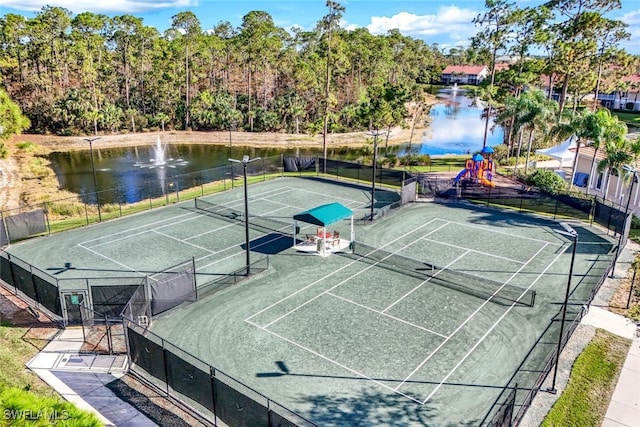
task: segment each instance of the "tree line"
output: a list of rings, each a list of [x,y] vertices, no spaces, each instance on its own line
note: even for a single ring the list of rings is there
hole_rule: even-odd
[[[620,7],[620,0],[551,0],[539,6],[522,8],[507,0],[485,0],[486,11],[473,21],[480,29],[467,48],[442,52],[439,47],[393,30],[383,35],[373,35],[365,28],[346,30],[338,26],[345,7],[335,0],[326,1],[327,12],[310,31],[280,29],[266,11],[249,11],[237,28],[224,21],[205,31],[193,12],[181,12],[172,17],[171,27],[162,33],[130,14],[113,17],[87,12],[74,15],[62,7],[44,7],[31,18],[9,13],[0,18],[0,68],[3,87],[30,120],[30,131],[39,133],[74,134],[132,131],[154,128],[301,132],[324,135],[328,133],[379,128],[400,124],[410,116],[407,105],[414,106],[413,113],[426,110],[421,104],[429,85],[440,80],[441,71],[449,64],[488,64],[492,74],[478,95],[490,103],[488,115],[500,115],[510,97],[518,97],[527,88],[538,85],[543,75],[548,77],[549,97],[557,91],[561,113],[570,98],[574,111],[586,95],[623,87],[621,76],[631,73],[635,59],[617,45],[630,36],[622,22],[606,18],[605,14]],[[500,54],[517,59],[508,69],[495,67]]]
[[[325,126],[332,132],[369,128],[373,119],[379,126],[398,120],[406,100],[420,99],[420,87],[435,78],[441,54],[423,41],[392,31],[382,36],[371,35],[366,29],[347,31],[337,25],[345,8],[329,0],[327,13],[312,31],[293,30],[292,34],[275,25],[267,12],[250,11],[237,29],[228,22],[220,22],[212,30],[204,31],[193,12],[181,12],[172,17],[171,27],[161,34],[153,27],[145,26],[142,19],[129,15],[110,17],[87,12],[74,16],[62,7],[45,7],[31,19],[9,13],[0,19],[0,66],[3,86],[31,120],[31,130],[35,132],[82,133],[137,131],[149,126],[185,129],[223,130],[235,128],[253,131],[321,132]]]

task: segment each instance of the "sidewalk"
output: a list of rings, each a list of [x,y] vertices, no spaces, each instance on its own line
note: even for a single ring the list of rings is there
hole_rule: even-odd
[[[636,336],[633,342],[620,374],[620,377],[609,406],[602,427],[608,427],[637,426],[640,419],[640,338]]]
[[[151,427],[156,425],[138,410],[115,395],[106,385],[122,377],[127,371],[127,355],[117,355],[113,356],[105,355],[81,354],[80,349],[83,342],[83,333],[81,328],[67,328],[32,359],[27,363],[27,367],[35,373],[61,395],[65,399],[73,403],[78,407],[95,413],[106,426],[132,426]]]
[[[568,383],[571,369],[575,360],[593,338],[596,328],[601,328],[620,336],[633,340],[608,408],[602,427],[630,427],[639,425],[640,415],[640,349],[640,338],[636,331],[636,326],[633,321],[606,310],[622,278],[624,278],[631,263],[640,249],[640,245],[629,241],[620,256],[615,268],[616,277],[607,277],[591,305],[588,312],[583,318],[561,353],[558,367],[556,387],[558,394],[552,394],[543,392],[551,386],[551,374],[546,379],[520,424],[521,426],[532,427],[539,426]]]
[[[592,307],[582,321],[585,324],[601,328],[620,336],[633,340],[605,417],[602,427],[611,427],[636,426],[640,417],[640,338],[636,332],[636,325],[628,319],[597,307]]]

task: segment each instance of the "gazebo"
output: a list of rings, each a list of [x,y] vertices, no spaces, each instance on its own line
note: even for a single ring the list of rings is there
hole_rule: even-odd
[[[294,221],[293,226],[294,233],[293,236],[294,248],[307,252],[315,252],[324,256],[348,248],[350,244],[354,241],[354,233],[353,212],[348,208],[341,204],[336,202],[318,206],[300,213],[293,216]],[[350,239],[340,238],[339,232],[328,232],[327,227],[340,221],[350,217]],[[296,245],[297,239],[298,222],[302,222],[318,226],[317,227],[316,233],[308,236],[301,245]]]

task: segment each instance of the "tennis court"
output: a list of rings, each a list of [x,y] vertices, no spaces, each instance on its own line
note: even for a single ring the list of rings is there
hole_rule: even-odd
[[[531,375],[537,377],[536,355],[528,354],[557,314],[563,300],[571,252],[569,240],[552,230],[559,228],[554,221],[461,203],[448,205],[412,203],[373,223],[356,225],[354,252],[322,257],[293,250],[291,237],[278,232],[278,223],[289,233],[295,213],[326,203],[339,202],[363,217],[371,206],[367,188],[321,180],[282,178],[249,187],[250,213],[270,219],[262,226],[256,220],[250,230],[252,258],[269,255],[269,269],[239,284],[158,317],[150,329],[174,345],[319,425],[478,425],[528,355]],[[192,201],[9,247],[11,253],[70,282],[83,277],[148,276],[193,256],[199,284],[245,265],[243,222],[232,219],[233,211],[244,211],[242,189],[207,197],[208,202],[231,209],[222,214],[202,211]],[[612,257],[615,238],[590,227],[574,224],[580,235],[570,301],[583,300]],[[349,224],[345,221],[334,225],[347,236]],[[313,225],[300,233],[315,233]]]

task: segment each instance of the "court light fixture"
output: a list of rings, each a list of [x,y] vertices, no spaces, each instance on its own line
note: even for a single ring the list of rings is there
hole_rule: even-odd
[[[94,185],[94,189],[96,196],[96,200],[98,212],[99,221],[101,222],[101,211],[100,202],[97,184],[96,172],[94,162],[92,143],[97,140],[101,139],[101,137],[96,137],[92,138],[84,138],[84,140],[89,142],[90,148],[90,154],[91,162],[93,177]]]
[[[247,178],[247,165],[251,163],[261,159],[260,157],[255,158],[251,159],[248,155],[244,155],[242,160],[233,159],[229,158],[228,160],[233,163],[238,163],[243,165],[244,189],[245,218],[245,235],[246,257],[246,275],[248,276],[250,273],[250,248],[249,225],[249,216],[248,201]]]
[[[366,134],[374,137],[373,150],[372,180],[371,198],[370,221],[373,221],[374,217],[375,191],[376,172],[377,162],[377,145],[378,137],[386,134],[386,131],[380,131],[376,129],[365,133]]]
[[[559,234],[573,238],[572,250],[572,254],[568,278],[566,288],[562,311],[561,321],[557,347],[556,352],[556,357],[551,387],[545,390],[556,395],[556,383],[559,361],[564,335],[564,327],[566,318],[566,314],[572,279],[575,257],[578,239],[578,234],[568,223],[559,223],[563,230],[555,229],[553,231]]]

